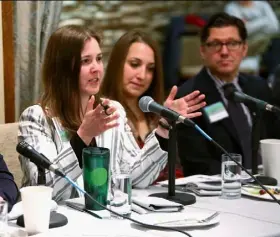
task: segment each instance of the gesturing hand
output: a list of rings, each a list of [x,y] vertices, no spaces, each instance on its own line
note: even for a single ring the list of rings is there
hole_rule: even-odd
[[[94,137],[95,137],[99,135],[105,131],[114,127],[118,126],[119,124],[117,121],[118,117],[119,119],[119,115],[116,111],[116,109],[114,106],[110,106],[105,112],[104,108],[107,104],[108,106],[110,101],[108,99],[104,99],[101,106],[100,104],[94,109],[93,110],[93,105],[95,101],[95,99],[93,95],[89,100],[87,106],[85,114],[82,123],[79,128],[77,132],[81,139],[88,145]]]
[[[201,92],[197,90],[183,97],[178,99],[174,99],[178,90],[177,86],[173,86],[165,102],[164,101],[164,106],[165,106],[177,112],[183,116],[187,118],[192,118],[196,117],[201,116],[201,112],[195,112],[206,105],[206,102],[203,101],[205,97],[205,95],[199,93]]]

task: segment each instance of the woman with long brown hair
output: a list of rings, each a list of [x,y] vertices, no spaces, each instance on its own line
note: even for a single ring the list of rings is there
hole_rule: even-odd
[[[101,106],[98,94],[104,71],[100,46],[101,41],[99,35],[93,30],[78,26],[66,26],[56,30],[51,36],[46,49],[42,68],[43,94],[39,104],[28,107],[20,116],[18,141],[25,141],[32,146],[40,153],[46,156],[52,163],[60,168],[72,179],[76,180],[81,176],[82,158],[82,149],[88,146],[99,146],[108,147],[112,153],[118,154],[116,149],[119,148],[120,139],[115,139],[123,130],[124,125],[120,124],[125,120],[125,115],[120,104],[116,102],[104,99]],[[22,185],[24,186],[41,184],[45,182],[47,186],[53,187],[53,199],[59,201],[70,198],[75,197],[77,193],[66,180],[47,170],[43,174],[38,172],[38,168],[25,157],[20,155],[19,157],[24,175]],[[110,108],[106,110],[103,108],[110,104]]]
[[[105,75],[100,89],[102,96],[120,102],[124,108],[128,119],[128,123],[132,133],[132,148],[140,150],[142,154],[140,164],[149,163],[149,165],[142,166],[138,173],[134,172],[134,181],[133,185],[140,185],[140,186],[154,182],[166,165],[167,161],[166,145],[168,136],[168,125],[166,121],[155,114],[142,112],[138,106],[138,102],[141,97],[146,95],[152,97],[157,103],[162,104],[189,118],[200,116],[202,113],[196,111],[206,104],[201,101],[205,98],[198,90],[180,99],[175,100],[177,89],[176,85],[172,88],[170,93],[164,103],[163,72],[160,51],[156,42],[152,39],[148,33],[140,30],[131,30],[125,34],[115,43],[108,61]],[[138,166],[139,160],[132,157],[130,162],[132,170]]]

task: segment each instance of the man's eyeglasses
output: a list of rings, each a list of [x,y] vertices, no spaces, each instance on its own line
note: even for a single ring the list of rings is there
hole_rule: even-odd
[[[241,44],[243,44],[243,41],[234,41],[222,42],[218,41],[214,41],[212,42],[208,42],[204,44],[209,50],[213,52],[217,52],[221,50],[223,45],[225,45],[226,46],[228,50],[232,51],[237,50],[240,48]]]

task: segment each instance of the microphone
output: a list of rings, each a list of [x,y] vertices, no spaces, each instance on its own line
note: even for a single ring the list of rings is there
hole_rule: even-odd
[[[226,99],[235,101],[236,102],[255,105],[260,109],[268,111],[273,112],[280,114],[280,110],[279,108],[264,101],[253,97],[239,91],[236,88],[233,84],[227,84],[223,87],[224,89],[224,94]]]
[[[65,177],[65,173],[62,171],[48,160],[43,154],[39,153],[30,145],[24,141],[22,141],[17,145],[16,149],[18,153],[30,159],[30,161],[37,165],[39,167],[49,170],[53,172],[57,175],[63,177]]]
[[[191,120],[187,118],[186,118],[178,113],[161,105],[154,101],[151,97],[147,96],[143,96],[139,101],[139,105],[140,109],[144,112],[150,112],[155,113],[171,121],[175,121],[194,127],[195,125],[195,123]]]

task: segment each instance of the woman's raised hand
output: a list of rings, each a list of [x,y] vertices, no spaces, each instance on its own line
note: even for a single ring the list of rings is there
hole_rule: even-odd
[[[89,99],[83,119],[82,123],[79,128],[77,132],[80,137],[85,143],[85,144],[89,145],[93,138],[101,134],[107,130],[117,126],[119,125],[118,121],[119,115],[116,110],[118,110],[113,106],[111,106],[106,109],[107,105],[108,107],[111,100],[107,99],[102,100],[102,105],[98,104],[94,110],[93,107],[95,100],[94,96],[90,96],[92,97]]]
[[[175,99],[178,90],[177,86],[173,86],[165,102],[164,101],[164,106],[169,108],[175,111],[183,116],[187,118],[192,118],[196,117],[201,116],[201,112],[195,112],[206,105],[206,102],[202,101],[206,98],[204,94],[200,94],[200,91],[197,90],[181,98],[177,99]]]

